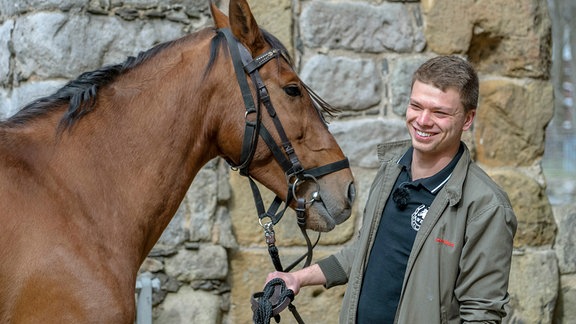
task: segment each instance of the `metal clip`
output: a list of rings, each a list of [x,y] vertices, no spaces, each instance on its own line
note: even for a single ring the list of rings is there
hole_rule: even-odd
[[[265,240],[266,238],[266,243],[270,246],[275,244],[275,233],[273,228],[273,224],[272,220],[269,221],[263,224],[262,219],[258,219],[261,226],[264,230]]]
[[[271,246],[275,244],[275,233],[273,230],[269,231],[266,230],[265,233],[266,242],[268,246]]]

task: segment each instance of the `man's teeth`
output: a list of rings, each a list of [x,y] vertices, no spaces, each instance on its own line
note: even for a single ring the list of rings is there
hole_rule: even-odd
[[[416,132],[419,136],[426,137],[432,136],[432,134],[420,131],[416,131]]]

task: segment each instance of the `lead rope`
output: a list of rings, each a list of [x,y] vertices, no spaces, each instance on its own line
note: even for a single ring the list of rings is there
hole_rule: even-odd
[[[269,324],[273,317],[278,324],[280,321],[280,312],[288,307],[298,324],[305,324],[302,318],[296,308],[292,303],[294,299],[294,293],[291,289],[287,289],[285,282],[279,278],[274,278],[265,285],[263,292],[253,294],[251,301],[253,313],[253,320],[254,324]],[[275,244],[275,234],[272,222],[261,225],[264,229],[265,239],[272,262],[276,270],[280,272],[287,272],[283,268],[279,257],[278,250]],[[305,215],[306,203],[304,198],[297,198],[296,212],[298,225],[304,235],[307,243],[308,253],[306,254],[307,258],[304,267],[310,266],[313,248],[318,241],[313,246],[306,232],[305,227],[306,222]],[[289,267],[293,267],[303,259],[303,256]]]
[[[254,323],[261,324],[269,324],[271,317],[275,319],[276,323],[280,323],[280,317],[279,313],[288,305],[285,304],[290,303],[294,298],[294,294],[292,290],[286,288],[285,282],[282,279],[274,278],[266,284],[264,291],[258,294],[259,298],[256,303],[253,303],[252,308],[254,313],[253,318]],[[279,305],[273,305],[272,301],[278,302],[279,301],[283,302]],[[298,323],[303,323],[299,317],[297,319]]]

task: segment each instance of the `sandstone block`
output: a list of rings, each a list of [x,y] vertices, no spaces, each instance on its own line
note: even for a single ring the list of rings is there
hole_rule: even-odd
[[[517,171],[497,169],[499,170],[489,170],[488,174],[506,191],[512,203],[518,222],[518,226],[514,242],[515,247],[534,246],[551,245],[554,241],[556,230],[556,225],[551,207],[546,196],[545,191],[535,180]]]
[[[558,296],[559,275],[556,256],[553,250],[545,250],[541,251],[531,250],[526,251],[513,255],[509,289],[511,300],[508,309],[508,316],[505,318],[504,323],[532,323],[551,324],[554,310]]]
[[[559,294],[558,306],[555,313],[555,318],[557,319],[556,324],[572,324],[576,318],[576,308],[573,306],[576,305],[576,274],[569,275],[563,275],[561,278],[561,284]]]
[[[191,323],[218,324],[222,323],[222,297],[213,293],[200,290],[195,290],[188,286],[184,286],[179,289],[178,294],[173,294],[169,293],[162,304],[155,309],[153,322],[159,324],[186,324]]]
[[[482,0],[443,1],[426,0],[422,2],[422,10],[425,22],[425,33],[429,48],[434,52],[441,54],[459,53],[468,55],[471,61],[475,63],[480,71],[484,73],[496,73],[509,76],[522,77],[547,78],[549,74],[551,49],[551,24],[546,4],[543,0],[512,1],[504,0]]]
[[[291,0],[271,0],[265,1],[251,0],[249,3],[259,25],[271,33],[278,38],[292,55],[294,54],[294,49],[292,45],[292,35],[293,25],[292,21]]]
[[[550,83],[542,81],[531,81],[515,82],[510,80],[496,79],[482,81],[480,87],[480,105],[478,109],[474,128],[475,140],[477,147],[477,160],[482,164],[488,166],[530,166],[538,162],[543,155],[544,150],[545,128],[552,117],[553,110],[542,108],[553,106],[553,92]]]

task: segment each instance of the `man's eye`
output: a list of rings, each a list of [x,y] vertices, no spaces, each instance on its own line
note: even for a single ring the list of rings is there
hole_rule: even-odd
[[[441,118],[446,117],[450,115],[446,112],[442,111],[437,111],[433,113],[438,117],[443,117]]]
[[[286,94],[293,97],[300,96],[301,96],[301,92],[299,87],[295,85],[285,86],[284,90]]]

